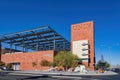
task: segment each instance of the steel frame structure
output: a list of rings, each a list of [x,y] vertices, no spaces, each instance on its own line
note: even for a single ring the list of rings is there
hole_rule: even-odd
[[[51,26],[43,26],[45,27],[34,28],[36,29],[28,30],[24,31],[11,34],[7,34],[0,36],[0,42],[6,43],[10,45],[10,52],[12,51],[12,47],[13,45],[15,46],[15,50],[17,50],[17,46],[22,47],[23,51],[22,49],[23,53],[25,51],[26,53],[28,49],[35,51],[49,50],[53,50],[58,51],[65,50],[69,51],[70,49],[70,42],[64,38],[50,27]]]

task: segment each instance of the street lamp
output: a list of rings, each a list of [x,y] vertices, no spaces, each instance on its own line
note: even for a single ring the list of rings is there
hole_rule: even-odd
[[[111,49],[110,45],[108,48],[109,54],[109,61],[111,67],[111,54],[110,47]]]

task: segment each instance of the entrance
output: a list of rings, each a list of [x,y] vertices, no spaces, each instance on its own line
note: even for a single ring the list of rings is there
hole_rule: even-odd
[[[15,70],[19,70],[20,66],[20,63],[13,63],[13,69]]]

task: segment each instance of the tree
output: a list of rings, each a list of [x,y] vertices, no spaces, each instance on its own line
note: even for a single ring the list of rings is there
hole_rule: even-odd
[[[76,67],[78,65],[78,61],[77,60],[73,60],[71,66],[72,67]]]
[[[105,62],[105,67],[108,68],[110,67],[110,64],[107,62]]]
[[[65,71],[66,70],[72,67],[76,67],[78,64],[78,62],[82,59],[78,58],[79,57],[69,52],[64,51],[66,52],[64,52],[60,52],[56,55],[54,59],[57,64],[57,66],[61,66],[64,67]]]
[[[5,66],[5,63],[2,61],[0,61],[0,66]]]
[[[97,64],[96,63],[96,67],[97,69],[104,68],[109,68],[110,66],[110,64],[106,61],[102,62],[104,61],[99,60]]]
[[[54,67],[56,67],[57,63],[56,65],[56,62],[53,62],[52,65]]]

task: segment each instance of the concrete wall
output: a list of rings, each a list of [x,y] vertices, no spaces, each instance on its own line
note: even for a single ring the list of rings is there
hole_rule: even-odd
[[[35,69],[39,70],[43,70],[47,68],[48,67],[44,67],[40,66],[40,64],[41,60],[45,59],[51,62],[53,62],[54,52],[53,50],[50,50],[46,51],[41,51],[35,52],[21,53],[6,54],[2,54],[1,56],[1,60],[6,63],[20,63],[20,70],[35,70]],[[37,63],[37,66],[33,67],[32,64],[33,62]]]
[[[90,22],[87,22],[76,24],[71,25],[71,49],[73,53],[73,42],[76,41],[84,40],[88,40],[89,46],[89,58],[88,65],[85,66],[87,66],[91,69],[94,70],[94,61],[95,63],[94,59],[95,55],[94,54],[94,25],[93,21],[88,21]]]
[[[89,48],[88,45],[88,40],[79,40],[77,41],[73,41],[73,46],[72,44],[73,48],[72,52],[73,50],[73,54],[75,54],[82,59],[88,59]],[[84,44],[85,44],[85,45],[84,46]]]

